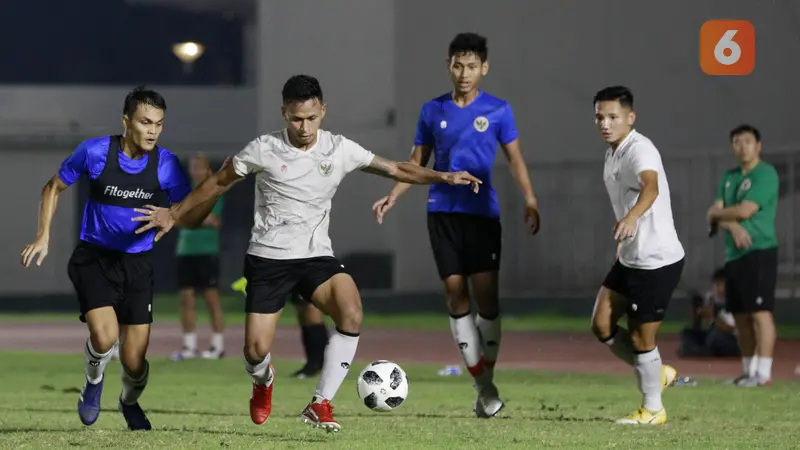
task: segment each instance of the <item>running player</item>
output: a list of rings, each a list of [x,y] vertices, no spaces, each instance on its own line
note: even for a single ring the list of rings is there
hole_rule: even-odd
[[[775,219],[779,196],[779,179],[775,167],[760,158],[762,146],[760,133],[754,126],[742,125],[730,131],[731,148],[740,166],[725,173],[719,185],[716,200],[708,212],[709,225],[725,230],[726,262],[726,308],[734,316],[742,357],[742,373],[733,383],[743,387],[771,386],[771,371],[776,335],[773,313],[777,280],[778,260],[778,246],[775,228]]]
[[[662,389],[675,383],[677,373],[674,368],[663,364],[656,343],[657,332],[668,308],[671,297],[680,280],[684,263],[684,250],[675,229],[671,206],[670,189],[659,151],[649,139],[632,128],[636,118],[631,91],[622,85],[601,89],[594,97],[595,121],[602,138],[609,146],[606,152],[603,176],[617,222],[612,229],[612,235],[617,243],[617,260],[606,277],[597,296],[592,319],[592,332],[619,358],[633,367],[643,399],[641,407],[628,417],[618,420],[617,424],[664,424],[668,420],[661,396]],[[619,320],[627,313],[627,329],[618,325]]]
[[[270,353],[278,319],[285,304],[292,294],[298,294],[332,317],[336,326],[325,352],[324,365],[313,399],[303,411],[301,418],[308,424],[331,431],[340,431],[340,425],[334,418],[331,402],[348,372],[357,348],[362,319],[361,299],[354,281],[334,256],[328,231],[331,212],[331,201],[341,180],[350,172],[359,170],[397,180],[421,184],[446,183],[477,192],[480,181],[466,172],[451,173],[429,170],[414,164],[390,161],[376,155],[347,138],[318,128],[326,113],[322,90],[316,78],[299,74],[287,80],[282,91],[282,113],[288,125],[285,129],[261,136],[252,141],[219,171],[200,185],[182,202],[169,208],[150,207],[138,210],[144,214],[134,220],[148,222],[137,232],[144,232],[156,227],[161,228],[156,240],[174,226],[190,223],[186,214],[201,204],[212,202],[226,191],[229,186],[250,174],[256,174],[253,230],[244,268],[247,283],[245,337],[245,367],[253,382],[250,409],[252,422],[263,425],[271,413],[274,369],[270,362]]]
[[[124,131],[122,136],[107,136],[86,140],[80,144],[43,188],[36,239],[21,251],[21,262],[27,268],[38,254],[36,265],[40,265],[47,254],[52,220],[60,194],[85,174],[90,182],[90,194],[85,206],[79,242],[69,261],[68,272],[77,294],[82,320],[88,325],[89,335],[84,348],[85,364],[85,382],[78,403],[78,415],[85,425],[92,425],[99,417],[104,378],[104,369],[111,357],[114,344],[119,338],[122,369],[122,390],[118,405],[130,430],[150,430],[151,426],[138,401],[148,382],[149,366],[146,356],[152,320],[153,286],[153,264],[151,251],[156,231],[139,234],[131,217],[140,215],[133,210],[148,204],[165,206],[183,200],[191,188],[175,155],[156,145],[162,130],[166,105],[162,95],[139,86],[125,97],[122,120]],[[209,209],[203,205],[191,213],[206,216]]]
[[[491,176],[498,145],[502,148],[524,200],[523,218],[533,235],[539,230],[539,210],[522,153],[514,117],[510,105],[505,101],[479,90],[479,84],[488,71],[487,38],[473,33],[463,33],[456,36],[449,45],[447,64],[454,90],[424,104],[419,115],[411,163],[425,167],[433,154],[435,170],[467,170],[485,182],[478,195],[471,195],[464,189],[443,185],[431,185],[428,203],[428,232],[439,276],[443,281],[452,333],[465,365],[472,376],[477,394],[473,409],[478,417],[486,418],[495,416],[504,406],[493,380],[501,339],[498,278],[501,255],[501,226],[497,195],[491,184]],[[411,184],[399,182],[395,185],[387,196],[374,203],[373,208],[379,224],[401,195],[410,190]],[[478,309],[476,318],[471,315],[469,287],[470,282]]]
[[[208,216],[197,229],[181,228],[176,249],[178,280],[180,290],[181,310],[181,321],[183,332],[183,348],[172,355],[173,360],[183,360],[197,357],[196,311],[196,295],[198,290],[202,292],[210,313],[213,332],[209,348],[201,353],[203,359],[218,359],[224,356],[224,330],[223,313],[218,285],[220,270],[219,262],[221,218],[224,198],[220,198]],[[195,187],[213,173],[208,157],[198,153],[189,160],[189,172],[192,183]]]

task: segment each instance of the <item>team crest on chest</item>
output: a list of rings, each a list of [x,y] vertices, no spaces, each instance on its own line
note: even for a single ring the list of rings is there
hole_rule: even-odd
[[[332,172],[333,168],[333,164],[331,160],[327,159],[319,163],[318,168],[320,172],[323,176],[329,176]]]
[[[749,178],[743,180],[742,181],[739,186],[739,190],[740,192],[749,190],[751,186],[751,182]]]
[[[489,122],[487,118],[483,116],[479,116],[474,120],[473,125],[475,129],[479,132],[484,132],[488,129],[489,125]]]

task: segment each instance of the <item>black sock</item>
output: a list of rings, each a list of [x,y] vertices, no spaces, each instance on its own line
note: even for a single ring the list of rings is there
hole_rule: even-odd
[[[308,345],[306,348],[306,358],[309,365],[321,368],[323,364],[325,351],[328,341],[328,330],[324,323],[306,326],[308,337]]]

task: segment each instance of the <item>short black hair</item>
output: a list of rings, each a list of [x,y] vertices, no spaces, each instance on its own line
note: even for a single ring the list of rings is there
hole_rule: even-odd
[[[166,112],[167,106],[164,98],[157,92],[143,85],[136,87],[126,95],[123,109],[123,113],[126,117],[131,118],[140,104],[148,105]]]
[[[448,58],[452,58],[454,55],[473,53],[483,62],[487,61],[488,55],[487,38],[476,33],[467,32],[456,35],[449,45]]]
[[[726,280],[726,276],[725,269],[721,267],[722,268],[717,268],[713,273],[712,277],[712,281],[724,281]]]
[[[319,82],[315,77],[308,75],[294,75],[287,80],[284,85],[282,91],[283,104],[290,102],[297,101],[305,101],[316,98],[321,103],[323,103],[323,93]]]
[[[748,124],[743,124],[736,127],[731,131],[729,136],[731,141],[737,136],[743,134],[748,133],[752,134],[757,142],[761,142],[761,135],[759,131],[756,127]]]
[[[615,100],[619,102],[621,106],[633,109],[634,101],[633,95],[630,89],[624,86],[618,85],[604,88],[598,91],[593,98],[593,105],[595,105],[599,102],[604,101],[613,101]]]

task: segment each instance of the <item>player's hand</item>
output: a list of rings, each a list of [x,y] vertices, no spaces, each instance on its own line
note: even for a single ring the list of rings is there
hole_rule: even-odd
[[[472,189],[474,193],[478,193],[479,189],[479,185],[482,184],[482,181],[465,171],[458,172],[448,172],[446,178],[446,182],[451,185],[472,185]]]
[[[382,225],[383,218],[386,213],[395,205],[397,198],[391,195],[389,196],[385,196],[377,201],[373,204],[372,209],[376,217],[377,222]]]
[[[48,237],[43,236],[38,238],[23,248],[20,255],[21,257],[20,261],[23,266],[28,268],[36,255],[39,255],[36,265],[40,267],[48,253],[49,241]]]
[[[524,221],[528,226],[530,230],[531,234],[535,235],[538,233],[540,226],[540,217],[538,205],[537,201],[530,201],[525,203],[524,210]]]
[[[729,225],[729,231],[734,240],[736,247],[741,250],[745,250],[749,248],[752,244],[752,238],[744,227],[737,223]]]
[[[616,223],[613,229],[614,239],[619,242],[620,242],[633,237],[635,234],[638,226],[637,219],[627,216],[626,215],[623,219]]]
[[[134,232],[140,234],[154,228],[158,228],[159,230],[155,237],[155,242],[159,241],[164,235],[170,231],[175,224],[175,221],[169,208],[163,208],[150,205],[146,205],[145,208],[134,208],[135,211],[144,215],[131,218],[132,221],[143,222],[148,222]]]

